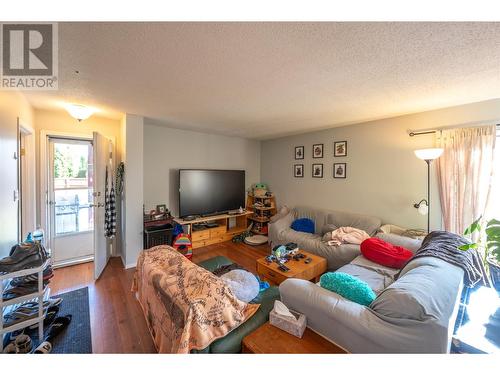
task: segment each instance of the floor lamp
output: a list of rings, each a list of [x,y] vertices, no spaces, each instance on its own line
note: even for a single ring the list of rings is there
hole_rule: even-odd
[[[423,149],[415,150],[414,152],[417,157],[418,158],[425,161],[427,164],[427,199],[423,199],[418,203],[414,204],[414,207],[417,208],[419,213],[423,215],[427,215],[427,233],[431,232],[430,231],[430,168],[432,161],[440,157],[443,152],[443,148],[431,148],[427,149]]]

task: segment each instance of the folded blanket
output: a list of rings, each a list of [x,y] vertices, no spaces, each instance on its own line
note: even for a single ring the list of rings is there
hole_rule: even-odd
[[[204,349],[215,340],[224,336],[243,323],[255,313],[260,305],[256,304],[248,304],[238,300],[224,282],[210,272],[198,266],[171,247],[164,245],[140,252],[132,290],[136,292],[157,350],[161,353],[188,353],[193,349]]]
[[[475,249],[464,251],[457,249],[461,246],[470,243],[465,238],[453,233],[445,231],[433,231],[425,237],[420,248],[415,254],[406,264],[409,263],[415,259],[428,256],[438,258],[463,269],[464,271],[464,282],[467,287],[471,287],[482,281],[484,285],[489,286],[489,281],[483,264],[478,253]],[[395,278],[396,280],[399,276],[399,272]]]
[[[337,246],[345,243],[350,244],[361,244],[362,242],[370,237],[366,232],[360,229],[355,228],[351,227],[340,227],[325,236],[329,246]]]

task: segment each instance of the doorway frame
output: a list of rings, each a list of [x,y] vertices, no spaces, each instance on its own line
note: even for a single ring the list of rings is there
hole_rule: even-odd
[[[39,147],[39,181],[38,190],[40,213],[40,225],[48,234],[48,185],[50,172],[49,169],[49,137],[57,138],[89,141],[93,144],[93,131],[85,132],[68,132],[42,129],[40,130]],[[92,261],[95,255],[95,248],[94,254],[91,258],[68,262],[62,262],[53,268],[62,267]],[[113,168],[116,167],[116,137],[105,135],[112,143]],[[116,237],[112,240],[107,240],[108,251],[110,251],[111,256],[117,256],[116,251]],[[50,239],[47,235],[46,244],[48,250],[51,246]]]
[[[46,247],[50,250],[52,245],[50,235],[50,221],[48,217],[49,212],[48,207],[48,200],[49,188],[48,186],[50,173],[49,152],[50,148],[49,143],[49,138],[56,138],[78,140],[93,142],[93,138],[92,133],[75,133],[46,130],[40,130],[40,187],[39,195],[40,203],[40,223],[47,235],[46,242]],[[88,262],[93,260],[93,256],[91,257],[69,262],[62,262],[55,268],[64,266]]]
[[[19,240],[22,241],[27,233],[36,229],[37,215],[37,198],[36,153],[36,145],[35,132],[34,128],[22,119],[18,117],[18,162],[18,180],[19,204],[19,216],[20,220],[18,229],[19,235]],[[24,137],[24,155],[21,146],[21,137]]]

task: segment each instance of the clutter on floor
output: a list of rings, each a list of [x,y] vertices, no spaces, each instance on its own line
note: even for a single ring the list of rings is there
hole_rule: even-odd
[[[50,290],[48,286],[50,279],[54,276],[49,255],[43,245],[43,231],[41,235],[37,233],[29,234],[25,242],[13,246],[8,256],[0,260],[0,280],[2,293],[0,297],[1,315],[2,323],[0,327],[0,348],[3,353],[12,353],[23,354],[35,352],[35,346],[37,342],[33,340],[33,335],[44,333],[44,326],[49,334],[36,341],[46,341],[40,345],[39,352],[46,353],[50,352],[52,347],[50,343],[71,323],[71,316],[58,316],[60,306],[63,298],[50,298]]]

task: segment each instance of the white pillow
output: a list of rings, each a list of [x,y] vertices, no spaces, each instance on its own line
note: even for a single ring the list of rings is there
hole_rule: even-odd
[[[259,294],[260,286],[258,281],[256,277],[251,273],[247,271],[239,269],[230,271],[224,274],[220,277],[226,284],[230,288],[232,292],[235,296],[239,300],[247,303],[251,301]]]

